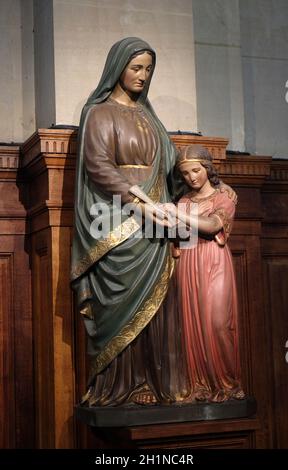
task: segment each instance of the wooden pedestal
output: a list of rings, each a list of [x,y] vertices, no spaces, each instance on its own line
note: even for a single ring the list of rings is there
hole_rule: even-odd
[[[91,428],[90,447],[107,449],[111,448],[152,449],[175,449],[179,448],[196,449],[245,449],[254,448],[256,441],[256,433],[260,428],[260,424],[258,419],[242,419],[198,422],[190,423],[179,423],[119,428],[101,429]]]

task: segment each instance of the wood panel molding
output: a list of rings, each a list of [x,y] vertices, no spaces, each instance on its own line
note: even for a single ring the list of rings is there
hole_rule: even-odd
[[[180,134],[174,133],[169,135],[170,136],[175,145],[179,150],[183,147],[194,144],[198,144],[203,146],[207,148],[215,161],[226,160],[226,149],[229,141],[227,139],[219,137],[211,137],[201,136],[190,134]]]
[[[268,320],[268,328],[270,333],[267,340],[271,350],[268,373],[272,384],[275,384],[274,391],[271,397],[272,402],[271,407],[273,411],[272,430],[272,444],[274,448],[287,448],[287,416],[284,410],[287,401],[288,377],[288,365],[285,359],[285,355],[286,351],[285,346],[288,339],[288,319],[287,315],[288,295],[287,287],[288,273],[288,249],[285,255],[277,253],[275,254],[266,255],[264,259],[265,293],[266,300],[265,305],[266,313]]]
[[[13,309],[13,253],[0,253],[0,373],[1,377],[0,398],[0,448],[15,448],[16,440],[15,396],[14,355],[14,332]]]
[[[235,155],[227,155],[227,159],[219,164],[218,168],[220,175],[224,177],[227,176],[232,181],[236,184],[241,182],[241,186],[246,185],[244,184],[251,186],[252,183],[254,187],[259,185],[257,184],[263,184],[266,178],[270,176],[272,157],[251,156],[243,155],[239,156]]]
[[[0,402],[1,428],[0,447],[9,448],[34,447],[34,417],[32,335],[31,300],[29,260],[29,248],[26,236],[26,226],[25,189],[23,180],[19,173],[20,145],[0,145],[0,272],[0,304],[1,312],[0,316],[1,372],[3,379],[0,383]]]
[[[111,445],[116,441],[119,448],[157,449],[161,448],[170,449],[184,448],[191,449],[206,449],[229,448],[238,449],[253,448],[255,445],[255,432],[260,429],[260,424],[256,417],[248,419],[237,419],[200,422],[196,423],[180,423],[130,427],[124,428],[115,428],[108,431],[102,430],[94,433],[94,438],[95,446]]]
[[[0,169],[18,169],[19,165],[19,156],[20,146],[18,145],[0,145]]]
[[[63,129],[39,129],[22,145],[22,166],[26,167],[40,155],[43,154],[47,155],[54,154],[58,156],[62,154],[66,156],[77,154],[77,130]]]

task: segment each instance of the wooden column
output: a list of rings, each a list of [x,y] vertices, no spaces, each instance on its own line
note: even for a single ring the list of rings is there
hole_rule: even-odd
[[[22,168],[27,181],[28,197],[27,211],[28,219],[28,227],[31,249],[33,324],[34,346],[36,425],[36,446],[42,448],[72,448],[76,446],[76,434],[73,413],[73,407],[77,400],[75,394],[74,339],[74,317],[72,305],[72,294],[69,283],[70,267],[71,229],[73,222],[73,197],[75,152],[76,146],[75,135],[70,131],[60,131],[38,130],[23,146]]]

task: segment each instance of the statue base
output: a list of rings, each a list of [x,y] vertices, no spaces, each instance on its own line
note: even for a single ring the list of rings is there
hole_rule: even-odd
[[[151,425],[169,423],[181,423],[195,421],[222,420],[241,418],[246,418],[255,415],[257,407],[254,397],[247,397],[246,399],[240,400],[232,399],[222,403],[217,403],[201,402],[185,404],[153,405],[137,405],[133,404],[117,406],[88,407],[79,405],[75,407],[76,417],[82,422],[90,426],[99,428],[108,427],[121,427]]]

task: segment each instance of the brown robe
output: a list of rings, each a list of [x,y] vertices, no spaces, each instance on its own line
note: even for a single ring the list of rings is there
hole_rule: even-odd
[[[132,400],[135,392],[147,389],[151,391],[159,402],[171,402],[182,400],[187,394],[185,367],[181,350],[181,329],[177,309],[173,277],[167,297],[150,323],[124,351],[120,354],[101,372],[96,376],[96,380],[87,393],[85,399],[90,406],[120,404]],[[159,145],[157,130],[140,104],[133,108],[119,104],[110,98],[105,102],[95,105],[89,113],[84,136],[84,161],[89,178],[97,185],[97,189],[107,196],[120,194],[123,203],[130,202],[134,199],[128,192],[131,185],[137,184],[147,178],[151,172],[154,156]]]

